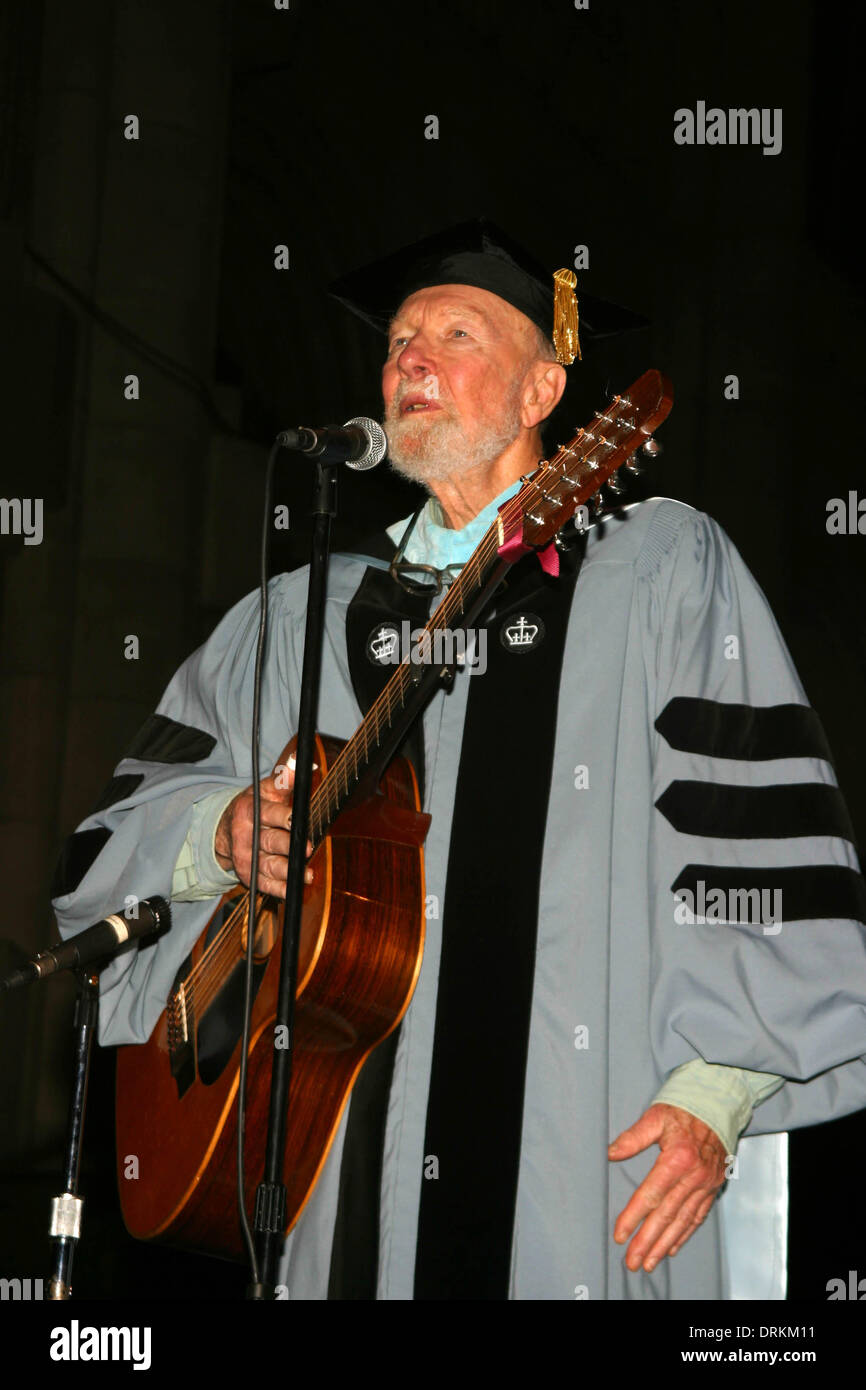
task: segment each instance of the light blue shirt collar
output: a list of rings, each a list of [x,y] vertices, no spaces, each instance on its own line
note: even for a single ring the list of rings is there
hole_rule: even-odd
[[[449,565],[466,563],[493,522],[500,506],[520,488],[521,484],[518,480],[511,484],[462,529],[456,530],[445,525],[442,510],[437,499],[431,496],[421,511],[406,547],[403,557],[405,563],[430,565],[443,570]],[[387,528],[387,533],[398,547],[411,518],[406,518]]]

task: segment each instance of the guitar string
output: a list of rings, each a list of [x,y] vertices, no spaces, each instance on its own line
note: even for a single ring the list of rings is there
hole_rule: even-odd
[[[369,759],[368,727],[374,723],[377,746],[380,733],[380,715],[386,713],[386,727],[390,726],[394,692],[398,693],[402,704],[405,691],[407,670],[402,666],[385,688],[350,741],[341,752],[311,800],[310,819],[316,828],[314,833],[321,834],[323,799],[329,813],[339,807],[339,781],[348,792],[346,773],[351,752],[356,777],[358,773],[357,744],[364,741],[364,759]],[[225,961],[222,946],[231,947],[233,936],[242,941],[243,927],[235,931],[239,917],[244,918],[250,894],[248,890],[218,936],[184,983],[185,989],[199,1008],[206,1007],[203,988],[198,991],[199,975],[208,972],[201,985],[210,984],[210,997],[221,988],[230,971],[230,962]],[[464,576],[474,569],[477,577],[476,588],[481,585],[482,571],[499,551],[498,524],[494,522],[458,579],[451,587],[424,629],[426,637],[434,639],[442,618],[451,617],[453,611],[465,612],[462,592]],[[544,494],[544,488],[537,482],[528,480],[522,489],[504,505],[502,510],[503,524],[509,526]],[[554,487],[566,482],[578,482],[577,493],[586,480],[574,477],[563,463],[574,458],[574,446],[587,436],[583,430],[566,446],[561,447],[549,462],[543,481],[549,484],[549,470],[561,470]],[[612,444],[605,429],[601,438],[575,460],[579,469],[601,447],[621,448],[621,444]],[[609,410],[620,412],[621,400],[613,403]],[[622,423],[613,415],[609,422],[613,427]],[[333,783],[337,783],[337,796],[332,800]],[[593,479],[595,491],[602,484]]]
[[[402,699],[407,684],[405,667],[401,667],[382,692],[349,745],[345,747],[318,791],[314,812],[317,822],[321,821],[320,811],[323,798],[330,810],[332,785],[342,780],[347,791],[345,773],[351,755],[357,775],[357,744],[363,740],[368,756],[367,727],[374,723],[378,737],[379,719],[384,704],[390,713],[393,692],[397,692]],[[430,619],[424,630],[428,638],[438,630],[442,619],[451,616],[451,610],[466,611],[462,603],[465,569]],[[503,519],[508,525],[527,509],[525,504],[533,505],[544,492],[537,483],[528,483],[523,489],[503,506]],[[498,527],[495,521],[466,566],[468,570],[474,568],[480,580],[481,571],[498,551]],[[583,462],[607,440],[596,442],[577,462]],[[557,468],[559,461],[559,455],[549,463],[551,468]],[[558,483],[569,477],[567,470],[563,470]],[[567,448],[573,451],[573,443]]]
[[[242,911],[237,917],[233,913],[233,927],[227,934],[219,933],[222,938],[218,952],[208,960],[207,967],[208,973],[204,978],[188,979],[183,982],[184,1000],[192,1009],[202,1015],[243,957],[244,953],[243,936],[243,927],[246,914]],[[247,891],[243,897],[244,907],[249,896]],[[256,915],[257,922],[261,912],[260,908]]]
[[[220,929],[202,957],[182,983],[185,1004],[198,1008],[202,1014],[243,956],[245,949],[243,939],[244,924],[250,895],[248,888],[239,899],[230,916]],[[265,898],[272,895],[258,893],[254,919],[257,936]]]
[[[311,801],[311,818],[321,830],[323,799],[328,813],[339,808],[341,780],[345,794],[349,789],[346,774],[350,757],[354,763],[354,776],[358,775],[358,746],[363,740],[365,760],[369,758],[367,727],[375,723],[378,744],[379,718],[384,704],[390,716],[392,691],[398,691],[402,704],[406,686],[407,667],[401,663],[401,668],[388,683],[358,729],[340,753]],[[465,571],[474,564],[480,580],[481,568],[499,551],[498,524],[494,522],[458,579],[452,586],[423,631],[431,638],[440,627],[441,619],[450,617],[462,595]],[[632,401],[626,406],[621,397],[608,406],[608,417],[601,431],[602,437],[575,459],[578,470],[600,447],[611,447],[617,453],[628,440],[611,443],[607,425],[615,429],[623,424],[618,414],[622,408],[637,412]],[[574,447],[587,437],[584,429],[568,445],[560,447],[548,464],[548,469],[562,470],[554,487],[565,481],[578,483],[577,492],[591,480],[595,492],[605,480],[576,478],[568,472],[568,460],[574,459]],[[545,495],[540,483],[529,480],[516,495],[502,506],[503,521],[508,525]],[[619,466],[610,458],[611,467],[607,476]],[[545,471],[544,481],[549,482],[549,472]],[[620,462],[629,458],[630,450]],[[466,611],[462,604],[458,611]]]
[[[194,993],[202,972],[216,968],[218,962],[224,958],[225,950],[235,939],[242,944],[244,923],[246,919],[249,897],[248,888],[238,900],[230,915],[209,945],[201,958],[192,968],[183,983],[185,998],[192,996],[197,997]],[[254,921],[258,924],[262,911],[262,905],[258,905]],[[220,978],[220,986],[228,976],[224,974]],[[257,898],[263,899],[269,895],[257,894]]]
[[[358,772],[357,746],[363,741],[365,747],[363,757],[369,757],[368,729],[374,725],[377,746],[382,725],[380,716],[385,715],[384,726],[390,727],[395,697],[403,704],[410,683],[408,666],[402,663],[400,668],[388,683],[367,714],[361,725],[347,745],[343,748],[311,801],[311,819],[320,835],[323,815],[335,811],[339,805],[341,781],[344,793],[348,791],[347,771],[350,757],[353,761],[356,777]],[[430,619],[424,630],[428,637],[434,638],[436,630],[441,630],[442,619],[447,619],[453,612],[464,611],[462,589],[465,569]],[[480,578],[481,569],[498,551],[496,523],[485,535],[466,568],[473,565]]]
[[[250,895],[248,890],[218,936],[184,983],[185,993],[192,1007],[203,1013],[215,995],[221,988],[233,968],[234,955],[229,948],[236,942],[239,946],[243,942],[243,924]],[[503,508],[503,520],[507,526],[527,510],[526,503],[533,505],[539,496],[543,496],[543,490],[538,483],[528,484],[513,498]],[[495,522],[466,566],[475,568],[480,586],[482,568],[498,549],[498,528]],[[437,620],[445,615],[446,601],[442,601],[425,629],[429,637],[434,635],[438,626]],[[578,464],[585,463],[598,448],[605,444],[613,448],[606,436],[579,457]],[[573,444],[569,444],[550,461],[549,467],[555,468],[559,462],[559,453],[565,453],[567,458],[573,456]],[[555,486],[565,481],[576,481],[564,468]],[[378,743],[380,709],[375,709],[376,735]],[[369,758],[369,746],[364,736],[365,754]],[[389,697],[385,702],[391,713],[391,701]],[[368,722],[374,711],[369,711],[364,723]],[[455,596],[453,586],[446,598]],[[311,820],[315,810],[311,803]],[[533,490],[537,496],[530,501]],[[199,979],[203,972],[207,972],[205,978]],[[448,606],[455,608],[457,604],[453,602]],[[355,770],[357,776],[357,759],[355,759]],[[336,763],[329,774],[336,771]],[[318,803],[315,808],[316,813],[320,810]],[[218,946],[217,952],[212,950],[213,946]],[[362,724],[359,734],[365,729]],[[330,795],[327,799],[330,810]],[[385,693],[391,694],[387,686]],[[321,821],[317,813],[316,820]]]
[[[249,888],[242,896],[229,918],[183,983],[184,995],[203,1013],[233,969],[230,950],[235,936],[240,946],[243,939],[243,921],[246,917],[250,896]],[[408,668],[402,664],[374,703],[358,730],[340,752],[311,799],[309,821],[317,823],[317,833],[321,836],[322,800],[329,813],[339,807],[339,785],[332,805],[331,786],[347,770],[350,751],[358,774],[357,748],[350,747],[363,738],[365,760],[370,758],[365,728],[375,722],[377,746],[380,732],[379,715],[386,712],[386,727],[391,726],[392,692],[398,691],[402,705]],[[477,589],[482,583],[482,570],[499,552],[499,525],[495,521],[429,620],[423,632],[433,639],[441,619],[466,610],[463,598],[464,577],[475,568]],[[560,447],[547,465],[543,481],[549,484],[549,470],[561,470],[553,488],[569,481],[578,483],[576,493],[591,480],[595,492],[605,480],[577,478],[568,471],[567,461],[574,459],[578,469],[589,461],[596,450],[604,446],[620,450],[624,441],[612,444],[605,429],[602,437],[575,459],[574,447],[587,437],[582,429],[568,445]],[[504,525],[509,526],[546,494],[540,483],[528,479],[523,488],[503,505],[501,513]],[[624,403],[619,397],[607,409],[618,412],[605,422],[615,427],[623,423],[617,416]],[[640,441],[638,436],[622,462],[634,452]],[[259,906],[254,914],[254,931],[261,912]],[[630,402],[624,409],[631,409],[636,416],[640,411]],[[344,788],[348,793],[348,783],[343,775]],[[257,901],[269,895],[256,894]],[[609,468],[608,476],[620,465]]]
[[[242,936],[242,923],[249,894],[247,890],[239,900],[229,917],[209,944],[199,961],[194,965],[182,983],[185,996],[189,995],[203,973],[211,968],[224,947],[233,935]]]

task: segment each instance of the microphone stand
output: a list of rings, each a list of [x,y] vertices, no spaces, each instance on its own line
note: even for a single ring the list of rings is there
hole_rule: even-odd
[[[51,1270],[47,1296],[49,1300],[68,1300],[71,1296],[71,1279],[73,1260],[81,1235],[83,1199],[79,1194],[79,1181],[84,1121],[93,1041],[98,1017],[99,975],[89,968],[79,973],[80,986],[74,1017],[75,1041],[75,1067],[67,1130],[63,1192],[52,1199],[49,1232],[51,1243]]]
[[[52,1199],[49,1232],[51,1247],[51,1269],[47,1296],[49,1300],[64,1301],[71,1297],[71,1277],[74,1255],[80,1240],[84,1200],[78,1192],[85,1116],[93,1040],[96,1033],[99,1001],[99,969],[130,946],[133,941],[143,942],[167,931],[172,923],[168,902],[159,897],[141,900],[140,906],[149,910],[138,931],[132,931],[119,913],[106,918],[81,935],[77,947],[74,941],[40,953],[25,969],[15,971],[0,982],[0,989],[14,989],[49,977],[59,970],[74,969],[79,985],[73,1023],[75,1035],[75,1062],[66,1138],[64,1178],[64,1190]]]
[[[269,1114],[264,1176],[257,1189],[253,1226],[259,1265],[259,1283],[248,1286],[248,1299],[273,1299],[275,1290],[277,1264],[285,1229],[287,1196],[284,1177],[287,1118],[294,1046],[294,1023],[298,954],[306,859],[314,747],[318,710],[331,518],[336,515],[336,465],[317,460],[312,511],[313,526],[292,804],[292,812],[275,1031],[284,1027],[289,1046],[273,1049]]]

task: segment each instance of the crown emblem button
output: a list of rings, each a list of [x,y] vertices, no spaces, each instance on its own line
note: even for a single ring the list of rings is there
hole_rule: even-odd
[[[506,650],[519,654],[533,650],[540,644],[546,634],[543,620],[532,612],[511,616],[504,620],[500,628],[500,639]]]
[[[400,636],[399,631],[395,625],[385,623],[374,628],[367,639],[366,648],[368,659],[376,665],[397,664],[399,660]]]

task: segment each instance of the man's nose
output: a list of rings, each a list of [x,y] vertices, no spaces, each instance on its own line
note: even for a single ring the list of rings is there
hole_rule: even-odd
[[[434,368],[434,360],[430,345],[422,333],[415,333],[398,356],[397,365],[400,372],[406,377],[427,376]]]

